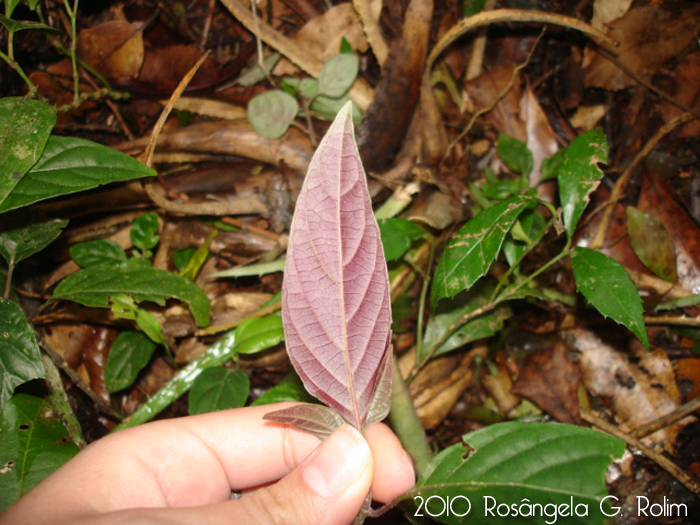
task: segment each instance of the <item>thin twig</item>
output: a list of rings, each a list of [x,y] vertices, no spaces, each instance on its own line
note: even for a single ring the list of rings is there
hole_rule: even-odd
[[[581,410],[581,418],[599,429],[624,441],[630,446],[637,449],[676,479],[697,496],[700,496],[700,482],[690,476],[679,467],[672,461],[649,447],[632,435],[623,431],[618,427],[606,421],[597,415],[593,411]]]
[[[612,190],[602,217],[595,235],[589,246],[592,249],[599,249],[603,246],[606,233],[611,222],[614,209],[614,204],[624,196],[625,190],[633,172],[643,160],[658,144],[663,138],[677,127],[693,119],[694,115],[690,113],[684,113],[660,127],[656,133],[651,139],[638,153],[630,164],[616,182]]]
[[[632,433],[633,437],[640,439],[654,433],[659,430],[667,427],[683,419],[694,412],[700,410],[700,397],[696,397],[673,411],[651,422],[636,428]]]

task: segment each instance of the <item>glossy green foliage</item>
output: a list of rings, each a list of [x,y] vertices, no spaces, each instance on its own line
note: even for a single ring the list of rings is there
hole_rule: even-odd
[[[414,241],[418,240],[425,235],[425,230],[419,225],[403,218],[393,217],[394,218],[380,219],[378,221],[385,257],[387,261],[392,261],[400,259],[410,248]]]
[[[284,332],[281,315],[277,312],[261,318],[249,318],[243,321],[236,329],[236,344],[235,349],[238,354],[253,354],[270,348],[284,341]]]
[[[117,337],[113,343],[104,366],[104,377],[106,389],[110,392],[115,392],[123,389],[133,384],[139,373],[149,362],[157,345],[145,335],[139,332],[123,331]]]
[[[52,129],[56,121],[56,112],[50,105],[31,99],[14,97],[0,99],[0,166],[0,206],[25,174],[37,161],[41,156]]]
[[[19,262],[42,250],[57,238],[68,223],[68,220],[52,219],[46,219],[43,215],[33,211],[11,213],[2,215],[0,221],[0,254],[7,262],[10,268],[14,267]]]
[[[71,275],[58,284],[52,298],[74,301],[86,306],[108,308],[112,307],[112,297],[120,293],[132,297],[136,302],[151,301],[163,306],[168,298],[178,298],[188,304],[198,326],[207,326],[210,320],[210,304],[206,295],[200,288],[190,281],[173,273],[138,264],[123,263],[118,265],[103,265],[86,268]]]
[[[585,297],[601,314],[614,320],[630,329],[649,350],[649,343],[644,325],[641,298],[631,278],[625,269],[613,259],[597,251],[586,248],[578,247],[571,253],[571,263],[577,288]]]
[[[509,169],[518,174],[527,177],[533,169],[534,162],[533,155],[525,143],[511,136],[500,133],[498,138],[497,151],[498,156],[506,165]]]
[[[0,411],[3,407],[17,386],[33,379],[44,377],[45,371],[41,358],[41,354],[33,331],[20,307],[15,302],[0,298],[0,369],[2,373],[0,377]]]
[[[135,247],[144,250],[149,250],[157,245],[159,241],[158,228],[158,215],[155,213],[148,213],[142,215],[135,219],[130,230],[130,240]]]
[[[523,514],[500,516],[495,512],[487,513],[486,509],[493,505],[491,498],[498,504],[519,505],[525,500],[530,504],[550,505],[546,511],[552,512],[552,505],[568,505],[572,500],[580,513],[587,509],[587,517],[567,517],[563,522],[589,525],[606,523],[606,518],[600,511],[601,500],[607,495],[604,475],[613,458],[621,456],[625,446],[621,440],[583,427],[551,423],[521,423],[511,422],[493,425],[463,436],[464,443],[451,446],[435,456],[415,488],[404,497],[417,504],[424,503],[419,510],[423,516],[438,515],[436,519],[443,523],[481,525],[517,523],[522,524],[540,524],[551,518],[546,515],[527,516]],[[453,512],[440,511],[447,497],[454,499]],[[471,511],[462,517],[457,516],[467,511],[467,498],[471,504]],[[441,496],[427,501],[433,495]]]
[[[50,136],[41,157],[16,185],[12,191],[0,205],[0,213],[47,199],[90,189],[109,183],[153,176],[155,172],[140,162],[114,149],[89,141],[75,138]]]
[[[468,291],[459,294],[454,298],[441,301],[434,310],[428,322],[422,347],[417,359],[425,358],[444,333],[462,319],[488,303],[494,287],[484,281],[480,281]],[[461,347],[470,342],[494,335],[502,329],[504,321],[510,316],[510,309],[505,306],[500,306],[495,309],[475,318],[463,325],[457,330],[443,343],[433,351],[432,355],[437,356]]]
[[[225,367],[217,367],[204,370],[195,380],[189,393],[189,411],[192,415],[233,408],[238,408],[244,406],[250,390],[250,380],[246,373],[240,370],[232,370]]]
[[[44,400],[25,394],[19,394],[12,397],[6,405],[0,417],[0,467],[3,471],[0,475],[0,513],[29,490],[62,465],[78,452],[77,446],[71,441],[65,428],[53,415],[52,407]]]
[[[127,261],[127,257],[125,251],[114,241],[103,239],[98,239],[81,243],[71,246],[70,251],[70,255],[74,262],[83,268],[101,265],[120,264]]]
[[[521,195],[497,203],[485,210],[462,227],[450,242],[441,257],[434,276],[431,295],[431,302],[433,309],[441,299],[455,296],[459,292],[470,289],[476,281],[487,273],[491,265],[498,255],[506,235],[521,213],[534,203],[534,199]]]
[[[602,131],[597,128],[581,135],[574,139],[564,153],[558,168],[558,176],[559,192],[562,209],[562,217],[568,238],[572,238],[575,229],[589,201],[589,194],[597,188],[603,173],[597,164],[608,162],[608,146],[606,138]]]

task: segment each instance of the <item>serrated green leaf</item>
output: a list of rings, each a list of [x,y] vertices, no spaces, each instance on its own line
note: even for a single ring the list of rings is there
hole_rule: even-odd
[[[0,513],[7,509],[15,501],[67,461],[78,452],[77,446],[70,440],[66,428],[53,416],[51,407],[45,400],[25,394],[19,394],[12,397],[6,405],[0,417],[0,465],[2,469],[0,476]]]
[[[338,98],[344,95],[350,88],[357,77],[359,70],[359,58],[356,54],[342,53],[329,58],[323,65],[318,78],[319,86],[319,94],[325,95],[332,98]]]
[[[189,411],[192,415],[240,407],[244,406],[250,390],[250,379],[242,370],[231,370],[224,367],[215,367],[204,370],[195,380],[189,393]]]
[[[578,247],[571,252],[571,262],[575,281],[578,289],[591,304],[603,315],[629,328],[649,350],[649,343],[643,320],[643,309],[639,294],[631,278],[625,269],[613,259],[602,253],[588,248]]]
[[[498,137],[497,152],[498,157],[504,162],[509,169],[516,173],[527,177],[533,169],[534,161],[532,153],[529,149],[526,144],[514,137],[500,133]]]
[[[562,216],[567,235],[571,239],[580,218],[589,201],[589,194],[596,189],[603,174],[597,163],[608,163],[608,146],[605,135],[598,129],[593,129],[581,135],[574,139],[564,153],[558,168],[558,179],[560,199],[563,211]]]
[[[5,200],[26,173],[37,161],[41,156],[47,141],[56,121],[56,113],[53,107],[43,102],[23,97],[9,97],[0,99],[0,150],[2,154],[0,158],[0,205]]]
[[[44,215],[32,210],[3,215],[0,224],[0,254],[7,262],[9,267],[13,267],[21,261],[42,250],[57,238],[68,223],[68,220],[53,219],[47,220]]]
[[[553,518],[543,513],[545,504],[550,515],[556,505],[573,505],[563,522],[589,525],[607,523],[607,518],[600,510],[603,498],[607,495],[604,475],[613,458],[621,456],[625,447],[624,442],[611,436],[578,426],[549,423],[519,423],[512,422],[492,425],[464,436],[463,440],[468,445],[455,444],[434,457],[417,485],[403,497],[418,503],[422,497],[424,516],[434,515],[442,523],[475,525],[540,524]],[[534,515],[526,510],[511,515],[512,505],[520,506],[525,501],[531,505],[541,505]],[[440,512],[440,507],[448,497],[453,501],[452,512]],[[500,515],[494,510],[494,505],[503,505]],[[470,512],[460,517],[467,509],[469,503]],[[431,496],[439,496],[426,503]]]
[[[119,264],[125,262],[127,258],[126,254],[119,244],[113,241],[105,239],[97,239],[99,240],[87,241],[71,246],[69,253],[74,262],[83,268],[105,264]]]
[[[386,260],[392,261],[400,259],[409,249],[414,241],[425,235],[425,231],[421,226],[403,218],[394,217],[392,218],[378,220],[379,227]]]
[[[206,295],[200,288],[190,281],[173,273],[141,265],[125,263],[118,265],[104,265],[87,268],[70,275],[59,284],[54,291],[53,298],[73,301],[90,307],[111,308],[111,298],[117,294],[125,294],[131,296],[136,302],[151,301],[163,306],[167,299],[174,297],[188,303],[198,326],[207,326],[210,321],[210,304]]]
[[[433,312],[427,324],[423,345],[420,353],[417,357],[418,361],[426,357],[430,349],[445,332],[462,317],[487,304],[494,287],[490,284],[480,281],[467,292],[463,292],[452,299],[441,301]],[[504,321],[512,314],[507,306],[500,306],[494,310],[476,318],[469,322],[454,333],[434,352],[432,356],[437,356],[461,347],[472,341],[494,335],[502,329]]]
[[[120,333],[113,343],[104,366],[104,377],[106,389],[110,392],[116,392],[132,385],[139,373],[149,362],[157,345],[142,333],[138,332],[125,331]]]
[[[130,180],[145,177],[155,176],[155,172],[140,162],[119,151],[86,140],[74,138],[50,136],[40,159],[24,176],[0,205],[0,212],[7,211],[50,198],[74,193],[90,189],[113,182]]]
[[[5,299],[0,299],[0,368],[3,372],[0,376],[0,411],[2,409],[16,387],[30,380],[44,377],[45,371],[41,358],[41,352],[38,346],[33,330],[27,321],[23,311],[15,302]]]
[[[431,295],[431,304],[433,309],[440,299],[454,296],[461,291],[467,290],[481,277],[486,274],[499,253],[503,240],[515,221],[522,212],[534,203],[534,199],[521,195],[495,204],[478,215],[461,228],[450,242],[440,259],[433,280]]]
[[[302,382],[298,375],[292,370],[276,385],[267,390],[254,401],[251,406],[270,404],[287,401],[297,401],[307,403],[311,403],[317,401],[311,396],[310,396],[304,387]]]
[[[271,90],[262,93],[251,99],[248,105],[247,110],[248,119],[258,133],[263,137],[274,140],[283,136],[295,118],[299,110],[299,106],[297,101],[292,95],[280,90]]]
[[[253,354],[270,348],[284,341],[284,331],[281,317],[278,311],[267,316],[259,318],[249,318],[240,323],[236,330],[236,341],[235,352],[242,354]]]
[[[662,222],[656,217],[629,205],[626,210],[631,247],[644,266],[650,270],[660,278],[673,283],[677,278],[677,260],[674,244]]]
[[[160,239],[158,233],[158,217],[157,213],[147,213],[140,216],[135,219],[130,230],[130,239],[134,246],[142,250],[149,250],[157,245]]]

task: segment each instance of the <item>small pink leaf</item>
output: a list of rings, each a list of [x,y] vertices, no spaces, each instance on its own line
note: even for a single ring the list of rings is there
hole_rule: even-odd
[[[314,435],[323,441],[333,432],[345,422],[336,411],[323,405],[316,404],[304,403],[287,408],[271,412],[264,415],[263,419],[289,425],[300,430],[305,431]]]
[[[349,102],[341,109],[313,157],[297,203],[291,229],[282,293],[282,310],[288,353],[307,390],[336,411],[359,430],[364,428],[370,408],[374,405],[372,421],[388,406],[392,359],[385,360],[391,337],[391,319],[388,276],[378,227],[372,211],[365,175],[355,141],[351,117],[351,106]],[[375,399],[379,385],[382,399]]]

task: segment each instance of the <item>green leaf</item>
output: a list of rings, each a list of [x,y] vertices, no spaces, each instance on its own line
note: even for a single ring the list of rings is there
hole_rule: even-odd
[[[587,248],[577,247],[571,252],[571,262],[575,281],[578,289],[593,306],[603,315],[629,328],[649,351],[649,343],[644,325],[642,303],[637,290],[631,278],[625,269],[613,259],[595,250]]]
[[[0,206],[0,212],[6,211],[47,199],[90,189],[113,182],[130,180],[145,177],[155,176],[155,172],[140,162],[123,153],[102,145],[82,139],[52,136],[48,140],[42,156],[18,183]]]
[[[467,292],[462,292],[452,299],[442,301],[438,304],[428,322],[426,329],[423,345],[418,356],[419,361],[427,356],[430,349],[444,333],[461,318],[472,313],[479,308],[487,304],[494,288],[491,284],[480,281]],[[507,306],[499,306],[498,308],[476,318],[464,325],[447,339],[432,355],[437,356],[461,347],[475,340],[492,336],[501,330],[504,322],[512,314]]]
[[[263,58],[262,68],[260,64],[258,64],[239,77],[236,83],[245,87],[249,87],[265,79],[271,72],[282,57],[280,53],[273,53],[264,59]]]
[[[508,168],[514,172],[527,177],[533,169],[534,161],[532,153],[525,143],[511,136],[500,133],[498,137],[497,150],[498,157],[505,163]]]
[[[248,120],[259,134],[264,137],[272,140],[280,138],[284,135],[291,124],[294,120],[299,110],[299,106],[297,100],[289,94],[280,90],[271,90],[262,93],[250,100],[247,109]]]
[[[11,17],[13,13],[15,8],[20,4],[22,0],[4,0],[5,2],[5,14],[7,17]]]
[[[311,99],[318,93],[318,81],[315,79],[306,77],[302,78],[292,77],[285,77],[283,80],[283,85],[292,89],[294,93],[303,97]]]
[[[51,406],[44,400],[25,394],[18,394],[10,399],[2,412],[0,420],[0,464],[2,471],[0,478],[0,513],[77,453],[79,448],[69,439],[67,430],[52,414]]]
[[[331,98],[324,95],[319,95],[314,98],[311,104],[310,108],[313,112],[330,120],[333,120],[337,114],[347,102],[351,100],[349,96],[345,95],[339,98]],[[352,114],[352,120],[355,125],[359,124],[362,118],[362,115],[356,105],[353,103]]]
[[[83,268],[100,265],[119,264],[125,262],[127,258],[126,254],[119,244],[113,241],[104,239],[97,239],[99,240],[88,241],[71,246],[69,253],[74,262]]]
[[[240,323],[236,330],[236,342],[235,351],[240,354],[253,354],[270,348],[284,341],[284,331],[281,316],[278,311],[267,316],[259,318],[249,318]]]
[[[130,239],[134,246],[142,250],[149,250],[157,245],[159,241],[158,228],[158,217],[157,213],[148,213],[142,215],[135,219],[130,230]]]
[[[567,149],[560,149],[550,157],[543,160],[541,164],[540,171],[541,171],[540,182],[544,182],[544,181],[557,178],[559,167]]]
[[[265,392],[254,401],[251,406],[270,404],[287,401],[296,401],[310,403],[317,401],[311,396],[310,396],[304,387],[302,382],[298,375],[292,370],[276,385]]]
[[[124,263],[119,265],[104,265],[87,268],[70,275],[59,284],[54,291],[53,298],[73,301],[87,306],[107,308],[111,308],[111,298],[120,293],[131,296],[136,302],[153,301],[162,306],[167,299],[174,297],[188,303],[198,326],[206,326],[210,321],[210,304],[206,295],[200,288],[190,281],[173,273],[141,265]]]
[[[183,271],[188,264],[194,254],[198,249],[194,247],[188,247],[181,250],[175,249],[172,250],[172,257],[173,263],[178,272],[179,273]]]
[[[248,396],[250,387],[249,377],[242,370],[233,370],[223,367],[215,367],[204,370],[195,380],[189,393],[189,411],[192,415],[240,407],[244,406]]]
[[[359,58],[356,54],[342,53],[332,57],[325,62],[318,77],[319,87],[319,93],[332,98],[338,98],[344,95],[350,88],[354,82],[359,72]]]
[[[541,233],[545,226],[546,221],[542,214],[534,210],[526,210],[520,217],[511,230],[511,234],[505,241],[503,247],[503,252],[509,265],[512,266],[516,263],[525,251],[529,244],[532,244],[534,239]]]
[[[0,299],[0,368],[2,372],[0,379],[0,411],[11,396],[15,387],[33,379],[45,377],[45,371],[41,358],[41,352],[36,341],[33,329],[29,325],[21,308],[15,302],[5,299]]]
[[[675,299],[658,304],[655,308],[655,311],[661,311],[674,309],[681,308],[686,308],[694,306],[700,305],[700,294],[694,294],[692,295]]]
[[[553,505],[573,506],[562,523],[602,524],[608,521],[600,510],[603,498],[607,495],[604,475],[613,458],[621,456],[625,447],[622,441],[614,437],[579,426],[549,423],[521,423],[512,422],[492,425],[464,436],[465,445],[457,444],[445,449],[433,459],[414,489],[408,492],[404,499],[411,498],[417,505],[422,499],[422,516],[435,515],[442,523],[475,525],[540,524],[552,519]],[[530,506],[541,505],[533,516],[523,507],[522,513],[517,510],[525,499]],[[453,503],[452,513],[439,512],[448,496]],[[460,517],[467,510],[467,499],[472,509],[468,514]],[[494,505],[500,505],[501,515],[495,510]],[[513,504],[518,514],[511,514]],[[576,517],[585,511],[587,517]],[[492,509],[490,515],[486,511],[487,507]],[[437,496],[426,503],[431,496]]]
[[[674,244],[662,222],[656,217],[629,205],[626,209],[631,246],[634,252],[646,268],[650,270],[660,278],[670,282],[675,282],[677,278],[677,259]]]
[[[242,266],[238,266],[212,273],[207,275],[207,278],[212,279],[229,277],[259,276],[284,271],[285,259],[281,258],[270,262],[256,263]]]
[[[354,51],[351,43],[343,36],[340,43],[339,50],[340,53],[353,53]]]
[[[7,214],[2,217],[0,229],[0,253],[11,268],[21,261],[42,250],[57,238],[68,223],[67,220],[52,219],[48,221],[42,214],[33,211]]]
[[[400,259],[409,249],[414,241],[420,238],[425,234],[425,230],[421,226],[403,218],[393,217],[395,218],[382,219],[378,221],[385,257],[387,261],[392,261]]]
[[[236,338],[236,330],[230,330],[206,350],[203,356],[194,360],[183,368],[164,386],[150,397],[142,404],[125,420],[114,429],[119,430],[147,422],[161,412],[188,391],[199,374],[204,370],[222,365],[231,359],[236,354],[233,349]]]
[[[59,34],[61,30],[41,23],[30,21],[22,21],[16,20],[0,15],[0,25],[4,26],[10,33],[13,33],[24,30],[36,30]]]
[[[560,199],[563,211],[562,217],[568,238],[571,238],[580,218],[589,201],[589,194],[596,189],[603,174],[597,163],[607,163],[608,157],[608,145],[605,136],[601,130],[595,129],[583,134],[574,139],[564,153],[558,168],[558,179]]]
[[[440,259],[434,277],[431,294],[431,302],[433,309],[440,299],[454,296],[461,291],[467,290],[481,277],[487,273],[491,265],[498,255],[505,236],[521,213],[536,201],[526,196],[517,196],[495,204],[478,215],[461,228],[450,242]]]
[[[132,385],[139,373],[149,362],[157,345],[150,340],[147,336],[140,332],[125,331],[120,333],[112,345],[104,366],[104,377],[106,389],[110,392],[116,392]]]
[[[0,99],[0,157],[0,206],[26,173],[37,161],[41,156],[52,129],[56,121],[56,113],[52,106],[36,100],[25,98],[12,97]]]

